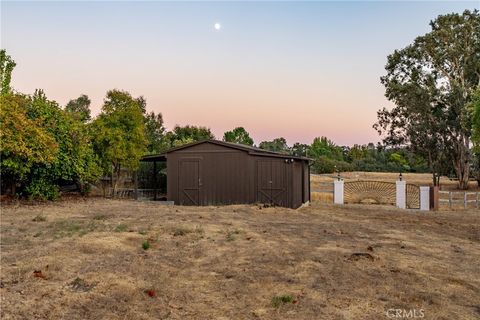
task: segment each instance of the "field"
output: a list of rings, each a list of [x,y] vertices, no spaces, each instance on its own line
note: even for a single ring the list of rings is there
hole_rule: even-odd
[[[158,203],[91,198],[36,205],[3,205],[1,221],[1,319],[389,319],[394,309],[405,315],[410,311],[427,319],[478,319],[480,315],[480,215],[478,210],[431,213],[403,211],[391,207],[356,205],[336,206],[317,203],[297,210],[251,206],[205,207],[164,206]]]

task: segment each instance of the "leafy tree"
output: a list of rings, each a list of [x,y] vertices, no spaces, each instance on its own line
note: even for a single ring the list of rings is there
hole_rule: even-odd
[[[147,149],[148,153],[152,154],[156,153],[160,153],[168,149],[170,146],[166,136],[166,131],[163,122],[163,117],[161,113],[156,114],[153,112],[145,114],[145,131],[147,142]]]
[[[0,99],[0,165],[2,183],[2,187],[8,188],[13,196],[16,192],[17,183],[25,180],[31,169],[35,165],[48,164],[53,162],[56,156],[58,149],[58,145],[54,138],[42,125],[40,119],[32,120],[27,115],[27,111],[28,97],[16,94],[1,94]]]
[[[475,159],[474,159],[472,168],[478,184],[480,187],[480,86],[478,86],[474,94],[471,102],[468,107],[472,115],[472,133],[473,151],[475,155]]]
[[[72,100],[70,100],[67,104],[64,110],[70,113],[76,118],[83,122],[89,121],[91,119],[90,110],[90,106],[91,102],[87,95],[82,94],[81,96],[76,99]]]
[[[32,197],[37,198],[52,199],[56,197],[58,193],[58,185],[64,182],[74,182],[79,186],[82,191],[88,191],[88,183],[97,180],[101,172],[98,164],[98,160],[94,152],[88,129],[82,122],[60,108],[57,102],[48,99],[42,90],[37,90],[30,99],[27,109],[27,114],[29,118],[38,121],[45,130],[55,138],[58,148],[55,158],[52,162],[45,164],[39,164],[32,166],[28,181],[25,189],[27,194]]]
[[[480,153],[480,83],[476,90],[472,96],[472,100],[468,107],[472,115],[472,141],[474,145],[474,150],[476,153]]]
[[[170,145],[174,147],[197,141],[210,140],[215,138],[210,129],[205,127],[199,126],[200,127],[187,125],[183,127],[176,125],[173,130],[167,134],[167,138],[170,142]]]
[[[292,155],[299,156],[307,156],[309,149],[309,145],[306,144],[296,143],[292,146],[291,151]]]
[[[134,99],[127,91],[114,90],[108,91],[100,115],[96,118],[92,124],[92,132],[94,136],[94,145],[96,153],[99,155],[104,172],[106,174],[113,172],[115,179],[113,190],[115,194],[119,180],[120,180],[122,167],[133,170],[138,168],[140,158],[146,153],[147,140],[145,134],[145,121],[143,115],[142,107],[143,99]]]
[[[314,139],[314,140],[311,146],[310,146],[308,155],[314,159],[319,157],[324,156],[330,159],[341,161],[343,160],[343,153],[342,148],[335,145],[332,141],[325,137],[318,137]]]
[[[471,98],[471,94],[480,81],[480,20],[480,16],[477,10],[472,12],[467,10],[462,15],[454,14],[442,15],[430,23],[432,30],[423,36],[417,37],[412,44],[401,50],[397,50],[389,56],[386,67],[387,73],[381,80],[386,88],[386,97],[396,105],[392,110],[383,109],[378,112],[378,121],[374,126],[381,134],[386,133],[384,142],[391,145],[410,146],[414,152],[426,158],[434,175],[434,183],[439,184],[434,174],[445,172],[452,164],[459,181],[459,188],[464,189],[468,188],[471,155],[470,150],[471,122],[466,107]]]
[[[288,154],[289,152],[290,151],[285,138],[281,137],[279,138],[275,138],[274,140],[270,141],[264,141],[259,144],[259,148],[266,150],[283,153]]]
[[[223,141],[230,142],[247,145],[249,146],[253,146],[254,142],[247,131],[242,127],[237,127],[231,131],[224,132]]]
[[[348,153],[347,158],[349,161],[353,161],[367,158],[369,155],[367,148],[365,145],[361,145],[355,144],[354,146],[350,148]]]
[[[13,70],[16,65],[12,58],[8,55],[7,56],[6,50],[2,49],[0,51],[0,86],[1,84],[0,93],[1,95],[5,95],[11,91],[10,82],[11,84],[11,77]]]
[[[407,170],[411,169],[410,168],[407,161],[400,152],[394,152],[389,155],[389,159],[392,163],[398,167],[404,169],[401,171]]]

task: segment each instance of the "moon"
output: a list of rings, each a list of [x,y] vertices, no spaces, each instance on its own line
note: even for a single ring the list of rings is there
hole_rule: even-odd
[[[219,30],[221,29],[221,24],[219,23],[215,23],[214,25],[214,29],[218,31]]]

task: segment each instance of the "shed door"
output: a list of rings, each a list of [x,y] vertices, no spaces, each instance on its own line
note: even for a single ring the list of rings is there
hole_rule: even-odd
[[[180,205],[198,205],[200,197],[200,186],[201,184],[200,179],[199,164],[199,160],[179,160],[179,199]]]
[[[259,160],[257,163],[257,202],[264,203],[268,203],[281,206],[287,206],[287,189],[286,168],[286,164],[281,160]]]

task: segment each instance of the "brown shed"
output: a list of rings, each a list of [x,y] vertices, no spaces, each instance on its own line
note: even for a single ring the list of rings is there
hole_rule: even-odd
[[[166,161],[167,167],[167,199],[179,205],[218,205],[263,203],[292,208],[297,208],[310,200],[310,185],[309,162],[308,158],[282,154],[244,145],[214,140],[208,140],[188,144],[171,150],[163,154],[143,157],[142,161]]]

